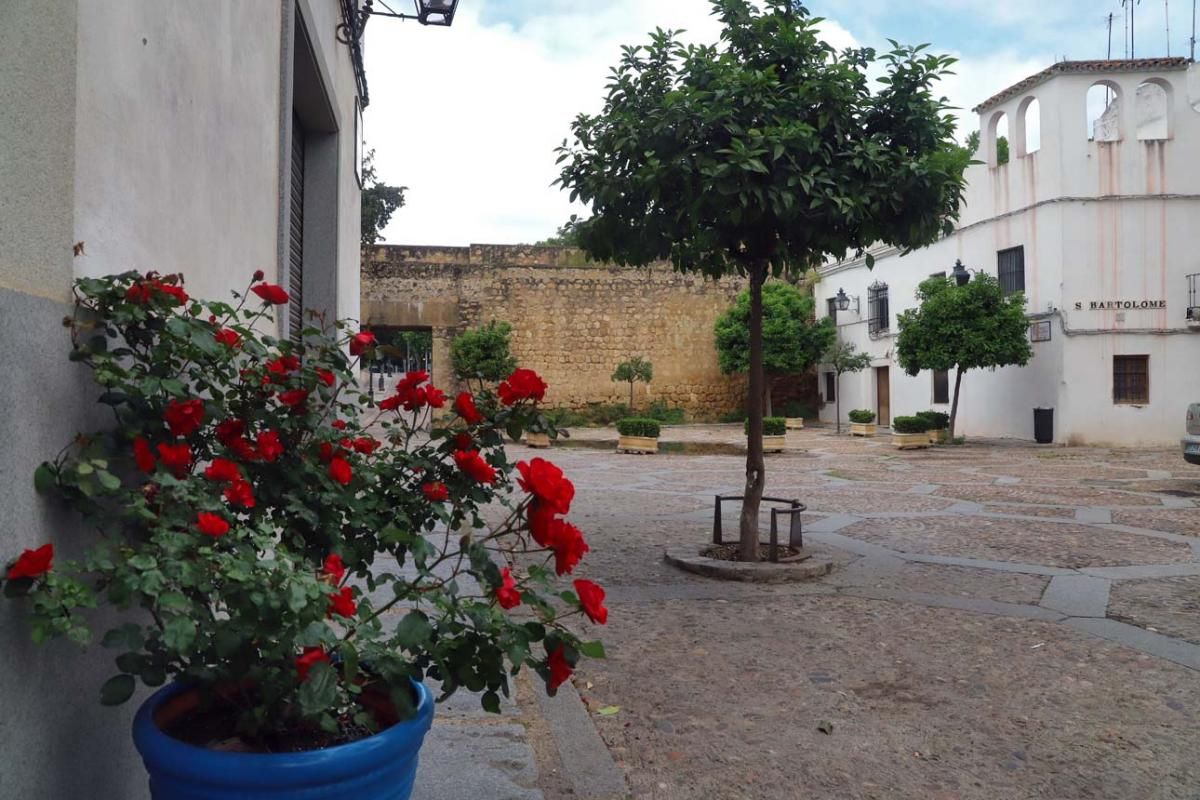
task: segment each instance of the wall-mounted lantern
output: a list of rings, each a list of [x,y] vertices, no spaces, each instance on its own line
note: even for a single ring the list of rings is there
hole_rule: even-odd
[[[838,311],[847,311],[850,307],[852,300],[854,304],[856,313],[860,313],[859,308],[859,301],[858,297],[852,297],[847,295],[842,288],[840,288],[835,298],[835,304]]]
[[[967,285],[971,278],[970,274],[960,260],[956,260],[954,268],[951,274],[957,286],[961,287]]]

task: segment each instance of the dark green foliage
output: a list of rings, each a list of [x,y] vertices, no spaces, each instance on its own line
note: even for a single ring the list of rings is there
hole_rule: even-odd
[[[931,429],[930,421],[920,416],[897,416],[892,419],[891,423],[891,427],[894,433],[910,434],[923,433]]]
[[[578,226],[581,222],[576,214],[572,214],[568,221],[559,227],[555,235],[546,239],[536,242],[535,246],[579,247],[578,234]]]
[[[1008,138],[1004,136],[997,137],[997,164],[1004,164],[1008,163],[1010,159],[1010,151]],[[966,149],[969,154],[973,157],[985,155],[978,153],[980,142],[980,131],[973,131],[968,138]]]
[[[810,405],[798,400],[789,400],[783,404],[782,408],[785,418],[811,418],[816,416]]]
[[[943,412],[932,410],[916,412],[915,416],[924,419],[929,425],[928,430],[943,430],[947,428],[949,423],[950,415]]]
[[[649,405],[644,414],[645,417],[659,421],[661,423],[675,425],[683,424],[685,421],[685,412],[683,408],[669,406],[663,401],[657,400]]]
[[[876,416],[874,411],[866,409],[855,409],[848,412],[848,416],[851,422],[858,424],[866,424],[874,422]]]
[[[588,405],[582,413],[590,419],[592,424],[602,426],[612,425],[619,420],[631,416],[631,409],[623,404],[603,404],[597,403]]]
[[[378,182],[375,168],[373,164],[374,149],[366,154],[362,167],[363,188],[361,194],[361,243],[365,246],[371,246],[382,240],[381,232],[387,225],[393,213],[405,204],[404,193],[408,187],[394,186]]]
[[[781,436],[786,435],[786,419],[782,417],[765,417],[763,420],[763,434],[766,436]],[[748,434],[749,430],[749,422],[747,419],[743,424],[744,432]]]
[[[747,418],[746,412],[741,409],[732,411],[721,414],[718,418],[718,422],[727,424],[730,423],[746,422]]]
[[[546,419],[557,428],[565,428],[586,426],[591,424],[591,420],[585,415],[575,410],[564,408],[557,408],[553,409],[549,409],[543,412]]]
[[[763,369],[768,376],[782,376],[802,373],[819,360],[836,339],[836,332],[833,320],[827,317],[814,322],[814,300],[786,282],[771,282],[762,287],[763,313]],[[727,310],[715,323],[715,333],[719,367],[724,374],[745,373],[749,371],[749,333],[750,299],[748,290],[738,295],[734,306]]]
[[[462,333],[451,342],[451,362],[454,375],[461,380],[476,379],[484,382],[495,383],[504,379],[516,369],[517,363],[510,353],[510,338],[512,327],[506,322],[492,321],[482,327]]]
[[[660,424],[657,420],[642,418],[624,418],[617,423],[617,429],[620,435],[653,438],[657,438],[660,433]]]
[[[629,383],[630,408],[634,406],[634,384],[640,381],[648,384],[653,378],[652,363],[640,356],[633,356],[627,360],[619,364],[611,377],[611,381]]]

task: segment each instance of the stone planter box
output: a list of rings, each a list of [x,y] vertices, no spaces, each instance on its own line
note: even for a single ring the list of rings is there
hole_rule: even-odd
[[[903,433],[892,433],[892,443],[898,450],[927,448],[930,443],[930,437],[928,432],[905,434]]]
[[[762,438],[764,452],[773,453],[783,452],[786,446],[786,436],[772,436],[764,435]]]
[[[658,437],[645,437],[620,435],[617,445],[617,452],[648,454],[653,454],[658,452]]]
[[[801,416],[796,418],[786,418],[786,428],[789,430],[799,430],[804,429],[804,420]]]
[[[857,436],[872,437],[876,435],[876,423],[858,423],[850,422],[850,435]]]
[[[928,437],[930,444],[945,444],[948,440],[948,432],[945,428],[940,430],[931,430],[927,432]]]
[[[552,445],[548,434],[544,433],[527,432],[525,438],[525,443],[528,447],[535,448],[548,448]]]

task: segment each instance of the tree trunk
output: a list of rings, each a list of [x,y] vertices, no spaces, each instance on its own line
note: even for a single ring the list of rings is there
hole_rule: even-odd
[[[772,379],[768,377],[764,377],[764,417],[769,417],[773,416],[772,394]]]
[[[763,428],[763,390],[764,384],[762,334],[762,289],[767,273],[767,264],[759,261],[750,268],[750,318],[749,322],[750,360],[748,396],[748,429],[745,491],[740,520],[740,561],[758,561],[759,510],[765,482],[765,469],[762,438]]]
[[[632,413],[634,409],[634,381],[630,380],[630,396],[629,405],[630,413]]]
[[[836,426],[836,433],[840,435],[840,400],[841,396],[840,383],[840,372],[835,375],[835,404]]]
[[[949,423],[948,437],[951,442],[954,440],[959,397],[959,393],[961,382],[964,372],[964,368],[958,367],[956,370],[955,384]]]

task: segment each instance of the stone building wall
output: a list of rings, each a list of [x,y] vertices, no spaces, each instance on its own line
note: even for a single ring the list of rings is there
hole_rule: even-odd
[[[579,409],[594,403],[628,403],[628,384],[615,384],[609,379],[618,362],[639,354],[653,363],[654,379],[648,387],[638,383],[634,396],[638,408],[655,399],[684,408],[691,418],[713,418],[743,406],[744,379],[719,374],[712,330],[717,317],[730,306],[745,282],[737,279],[712,280],[675,273],[668,264],[639,269],[589,263],[578,249],[549,247],[476,245],[465,248],[391,246],[370,247],[363,252],[361,319],[366,327],[432,328],[434,381],[438,386],[454,386],[449,370],[449,341],[457,334],[496,319],[512,324],[513,354],[521,365],[537,370],[550,385],[547,404]]]

